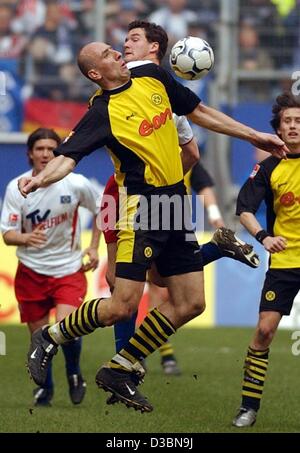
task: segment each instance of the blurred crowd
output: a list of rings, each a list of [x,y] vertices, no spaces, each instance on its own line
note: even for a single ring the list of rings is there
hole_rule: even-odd
[[[97,18],[95,14],[95,0],[0,0],[0,69],[8,67],[18,75],[24,83],[23,96],[56,100],[69,100],[84,103],[91,92],[91,88],[79,74],[76,64],[76,53],[87,42],[95,39],[95,27]],[[285,69],[300,68],[300,0],[239,0],[238,47],[238,68],[250,71],[265,69]],[[220,15],[220,0],[110,0],[105,2],[105,40],[115,48],[122,50],[127,24],[137,18],[142,18],[161,24],[166,30],[170,39],[170,44],[187,35],[200,36],[209,41],[217,51],[217,34]]]

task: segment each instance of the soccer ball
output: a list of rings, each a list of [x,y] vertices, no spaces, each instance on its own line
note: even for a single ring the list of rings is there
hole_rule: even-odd
[[[198,37],[193,37],[189,36],[180,40],[172,47],[169,60],[171,67],[177,76],[187,80],[196,80],[205,76],[211,69],[214,63],[214,54],[210,45],[204,40]]]

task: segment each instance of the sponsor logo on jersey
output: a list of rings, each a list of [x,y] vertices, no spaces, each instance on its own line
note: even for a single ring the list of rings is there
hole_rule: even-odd
[[[129,120],[137,115],[136,112],[132,112],[132,113],[126,116],[126,120]]]
[[[31,220],[32,224],[32,229],[34,230],[37,226],[41,226],[43,230],[49,229],[54,227],[68,220],[68,213],[66,212],[53,217],[49,217],[51,212],[52,211],[48,209],[43,215],[41,214],[39,209],[38,209],[29,214],[25,217],[30,220]]]
[[[297,203],[299,204],[300,202],[300,197],[295,195],[292,191],[285,193],[280,197],[280,204],[287,207],[292,206]]]
[[[171,112],[170,108],[166,108],[165,111],[158,114],[153,117],[151,123],[149,120],[145,119],[141,122],[139,129],[139,134],[142,136],[147,136],[151,135],[153,131],[158,129],[162,126],[165,125],[167,120],[173,120],[172,112]]]
[[[9,215],[9,225],[11,226],[15,226],[17,223],[19,219],[19,215],[17,214],[12,213],[10,214]]]
[[[43,230],[49,229],[57,226],[62,223],[67,221],[68,219],[68,214],[67,212],[57,216],[49,218],[39,223],[41,224],[38,225],[41,225]],[[37,225],[34,226],[37,227]]]
[[[26,218],[31,220],[33,226],[35,226],[45,221],[49,216],[51,212],[51,210],[49,209],[43,214],[42,215],[40,209],[36,209],[36,210],[26,215]]]
[[[63,204],[70,204],[71,202],[71,196],[69,195],[61,195],[60,198],[60,202]]]
[[[260,165],[258,164],[256,164],[253,169],[249,177],[249,178],[253,179],[257,174],[260,168]]]

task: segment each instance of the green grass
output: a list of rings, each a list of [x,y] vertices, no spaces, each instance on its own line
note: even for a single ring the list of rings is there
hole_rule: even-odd
[[[7,347],[7,356],[0,356],[0,432],[78,432],[129,433],[137,432],[176,433],[217,433],[238,432],[231,425],[231,421],[240,403],[240,388],[245,351],[254,329],[226,328],[202,329],[183,329],[174,336],[173,341],[183,373],[181,377],[166,378],[162,374],[157,353],[147,360],[149,371],[142,389],[154,406],[154,411],[149,414],[141,414],[120,404],[112,407],[105,404],[107,394],[97,388],[94,382],[95,373],[99,366],[109,359],[113,352],[112,329],[101,329],[84,339],[84,348],[82,358],[82,369],[88,384],[87,396],[80,406],[73,407],[69,399],[62,354],[54,358],[55,397],[51,408],[32,408],[31,398],[33,385],[28,376],[25,367],[25,359],[28,346],[28,335],[26,327],[14,326],[1,326],[0,330],[6,333]],[[299,432],[299,405],[300,401],[299,380],[299,369],[300,357],[291,355],[291,332],[280,330],[273,344],[269,369],[262,406],[256,425],[242,432]]]

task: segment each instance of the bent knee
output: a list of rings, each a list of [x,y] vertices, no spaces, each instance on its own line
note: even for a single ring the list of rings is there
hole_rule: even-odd
[[[187,322],[202,314],[204,312],[205,308],[205,301],[203,300],[196,300],[192,302],[194,303],[190,303],[186,305],[182,305],[181,307],[176,310],[177,314],[181,320],[184,320],[184,322]]]
[[[204,300],[202,300],[195,303],[194,303],[192,308],[194,313],[195,313],[195,316],[199,316],[200,315],[205,311],[206,305]]]
[[[136,309],[130,306],[125,306],[120,309],[117,316],[118,316],[119,320],[124,321],[130,320],[135,313],[136,313]]]
[[[129,304],[120,302],[121,303],[113,303],[111,307],[110,318],[110,325],[120,321],[126,321],[130,320],[135,313],[136,313],[137,309],[136,307]]]
[[[272,339],[275,333],[276,329],[272,328],[273,327],[265,323],[261,323],[258,327],[258,333],[261,338],[266,339]]]

